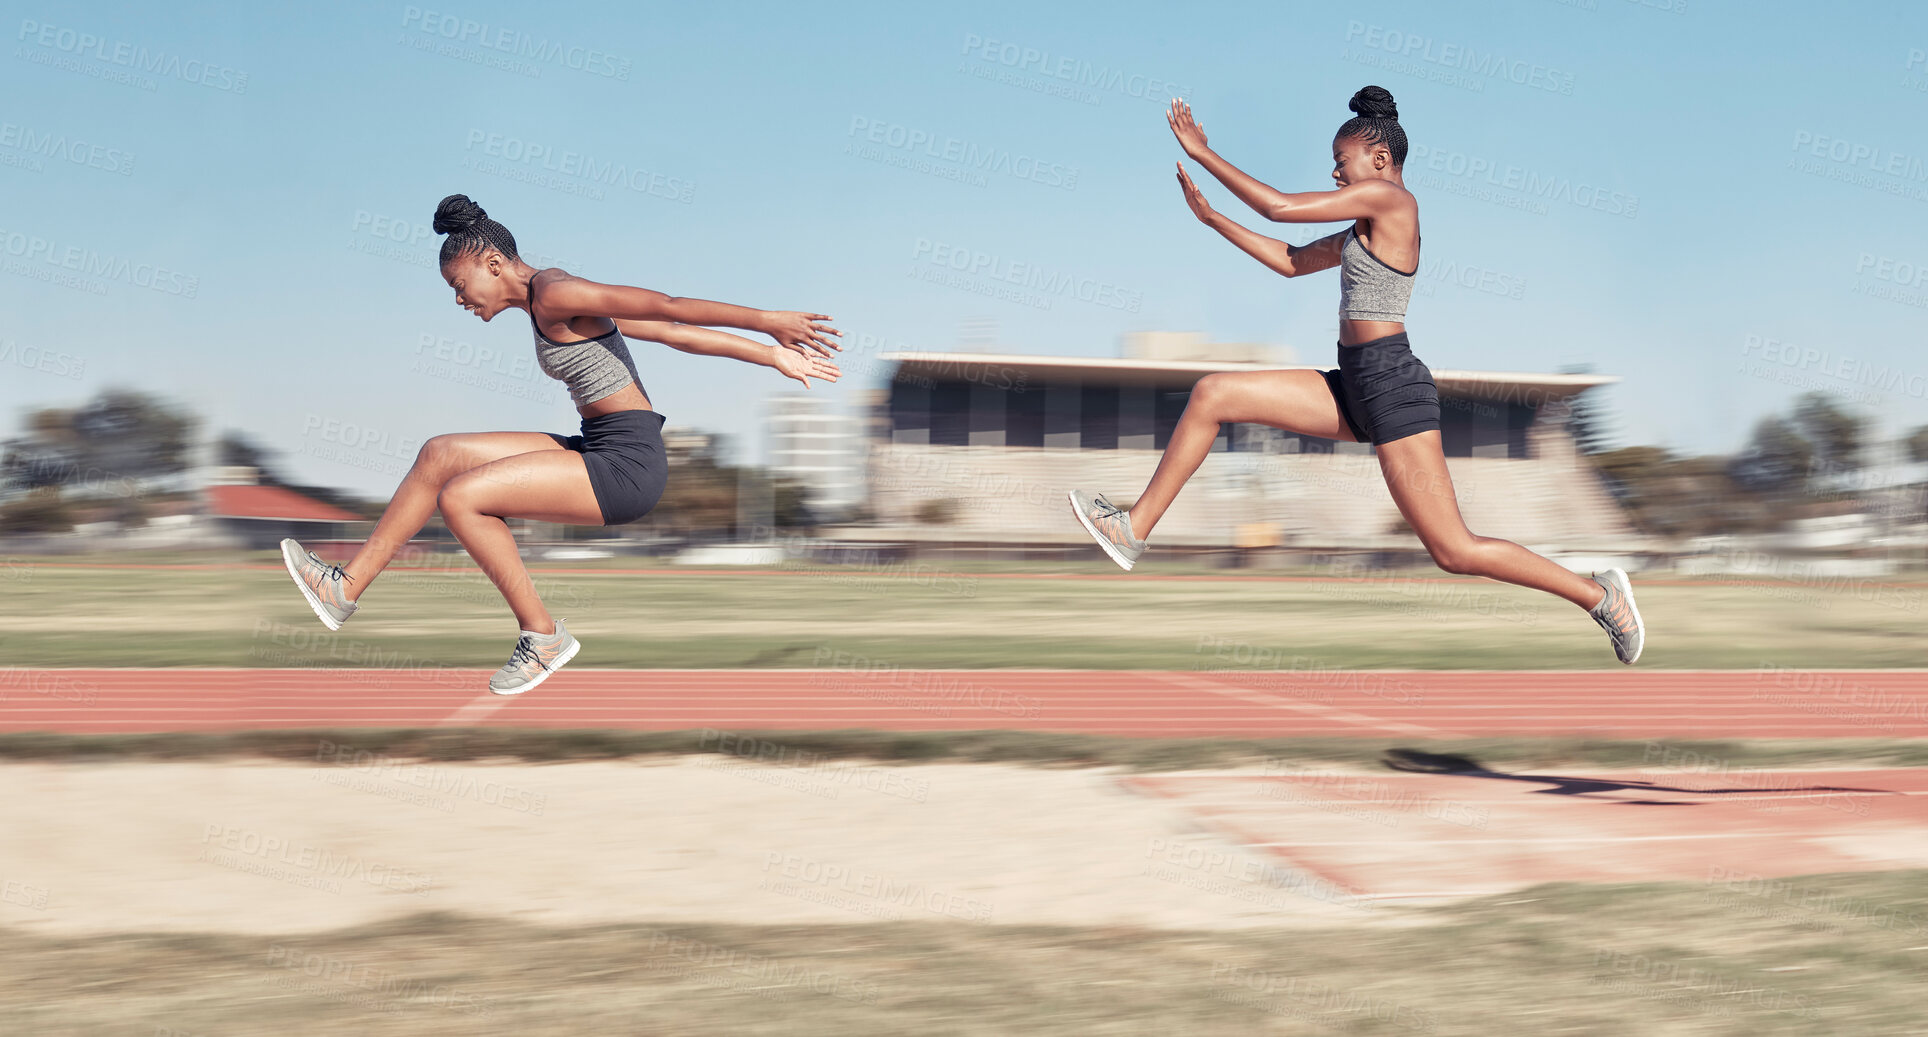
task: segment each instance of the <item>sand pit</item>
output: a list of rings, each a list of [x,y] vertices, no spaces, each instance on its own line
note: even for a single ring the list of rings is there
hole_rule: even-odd
[[[626,921],[827,924],[904,920],[1208,929],[1355,923],[1399,914],[1197,825],[1183,808],[1126,790],[1115,771],[994,765],[891,766],[850,760],[782,767],[727,754],[549,765],[423,763],[358,756],[349,748],[318,764],[235,761],[0,764],[7,797],[0,801],[0,924],[46,935],[175,930],[280,934],[319,931],[438,909],[560,926]]]

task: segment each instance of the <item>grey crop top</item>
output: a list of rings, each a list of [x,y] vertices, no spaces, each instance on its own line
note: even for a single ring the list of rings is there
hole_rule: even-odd
[[[533,314],[535,285],[532,278],[529,287],[531,302],[530,310],[539,366],[544,373],[565,383],[575,404],[579,407],[613,394],[634,381],[647,397],[622,334],[616,329],[591,339],[572,342],[560,342],[549,339],[536,327]]]
[[[1358,240],[1355,227],[1348,230],[1341,252],[1341,292],[1339,316],[1344,319],[1403,322],[1410,298],[1415,271],[1411,273],[1398,271],[1376,257]]]

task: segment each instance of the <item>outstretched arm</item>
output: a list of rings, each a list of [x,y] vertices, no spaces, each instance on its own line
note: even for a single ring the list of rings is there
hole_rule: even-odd
[[[1331,191],[1287,193],[1276,190],[1241,171],[1209,148],[1202,127],[1194,122],[1189,105],[1174,99],[1167,113],[1170,126],[1188,156],[1198,162],[1236,196],[1261,215],[1274,222],[1305,223],[1335,222],[1377,217],[1392,210],[1404,192],[1381,180],[1366,180]]]
[[[775,368],[784,375],[801,381],[807,389],[811,376],[833,383],[839,379],[840,371],[835,363],[821,356],[804,354],[801,350],[766,345],[711,328],[673,322],[621,319],[613,320],[623,336],[636,340],[657,342],[688,353],[724,357]]]
[[[828,358],[832,349],[842,349],[830,336],[840,336],[842,332],[819,322],[831,320],[827,315],[794,311],[766,311],[719,302],[671,296],[647,288],[605,284],[570,275],[543,282],[542,293],[545,309],[577,315],[605,316],[613,320],[656,321],[738,328],[770,335],[782,345],[806,354],[811,351]]]
[[[1333,234],[1304,245],[1293,245],[1253,232],[1213,209],[1179,164],[1178,177],[1189,207],[1200,220],[1267,267],[1288,278],[1327,269],[1339,264],[1344,232]]]

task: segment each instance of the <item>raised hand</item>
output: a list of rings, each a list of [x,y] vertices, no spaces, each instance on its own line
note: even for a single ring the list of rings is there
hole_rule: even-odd
[[[1173,98],[1167,113],[1168,122],[1186,154],[1195,157],[1207,147],[1207,139],[1202,125],[1195,123],[1189,105],[1180,99]]]
[[[824,357],[805,353],[799,348],[777,348],[771,359],[772,366],[785,376],[799,380],[808,388],[810,384],[809,378],[815,377],[828,382],[836,382],[840,376],[840,370],[834,362]]]
[[[1200,190],[1189,177],[1182,163],[1178,163],[1177,175],[1187,203],[1196,217],[1209,224],[1215,212],[1206,200]]]
[[[841,331],[820,322],[831,320],[827,315],[794,311],[768,311],[765,316],[765,326],[760,329],[783,345],[805,356],[830,357],[832,350],[841,350],[841,346],[829,336],[841,336]]]

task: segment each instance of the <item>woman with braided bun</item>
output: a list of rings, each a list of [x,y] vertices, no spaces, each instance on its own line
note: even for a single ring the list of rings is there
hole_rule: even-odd
[[[521,629],[510,659],[489,681],[490,692],[507,695],[530,690],[571,659],[581,646],[561,620],[552,618],[534,589],[506,520],[510,517],[577,525],[612,526],[632,521],[652,510],[664,490],[667,474],[660,415],[646,395],[624,338],[657,342],[685,352],[732,358],[769,367],[809,387],[811,377],[835,382],[841,373],[829,358],[840,334],[822,313],[760,310],[588,280],[558,268],[535,269],[521,258],[513,235],[467,196],[443,198],[434,215],[433,230],[448,237],[440,251],[440,271],[460,306],[486,322],[509,308],[525,309],[531,318],[538,363],[544,373],[565,383],[582,419],[580,434],[506,431],[438,435],[426,441],[369,539],[346,566],[329,565],[291,539],[281,543],[288,570],[323,624],[335,630],[357,610],[359,596],[439,506],[447,526],[505,597]],[[768,334],[778,345],[765,345],[703,325],[732,327]]]
[[[1401,179],[1408,145],[1390,92],[1367,85],[1349,101],[1354,117],[1341,124],[1332,144],[1334,190],[1282,193],[1247,175],[1213,151],[1186,103],[1174,98],[1167,112],[1168,124],[1185,152],[1241,201],[1275,223],[1349,223],[1347,230],[1294,246],[1250,231],[1215,211],[1179,163],[1177,177],[1187,203],[1198,219],[1273,271],[1290,278],[1340,267],[1338,367],[1330,370],[1278,370],[1212,373],[1198,380],[1149,484],[1129,510],[1119,509],[1099,494],[1070,490],[1070,503],[1083,526],[1120,567],[1132,569],[1155,525],[1211,449],[1223,423],[1255,422],[1309,437],[1371,443],[1392,498],[1437,565],[1448,572],[1481,576],[1553,593],[1584,609],[1608,634],[1620,661],[1631,665],[1643,650],[1644,630],[1625,571],[1615,568],[1583,577],[1513,542],[1470,533],[1459,512],[1443,450],[1438,393],[1429,369],[1412,354],[1403,324],[1420,250],[1418,204]]]

